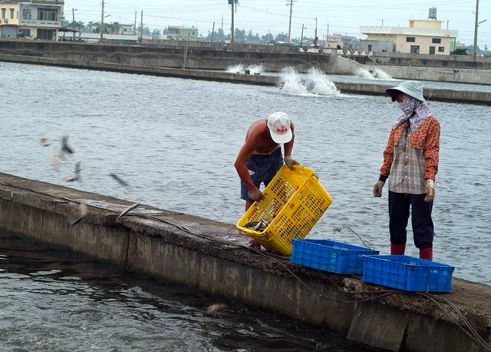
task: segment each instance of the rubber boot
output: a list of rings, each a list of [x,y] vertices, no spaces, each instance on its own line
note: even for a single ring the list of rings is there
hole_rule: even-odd
[[[405,251],[406,244],[395,244],[391,243],[391,255],[404,255]]]
[[[261,244],[257,241],[254,239],[250,239],[249,243],[249,247],[254,249],[259,250],[261,248]]]
[[[419,255],[420,259],[424,259],[432,261],[432,248],[424,248],[419,250]]]

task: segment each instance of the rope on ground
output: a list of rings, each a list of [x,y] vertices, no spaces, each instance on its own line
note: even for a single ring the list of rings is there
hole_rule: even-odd
[[[491,350],[491,346],[486,342],[474,328],[467,318],[463,314],[460,310],[454,303],[447,299],[443,297],[438,296],[427,293],[421,293],[422,296],[430,300],[436,304],[449,318],[452,321],[467,335],[477,343],[483,347],[487,350]],[[448,311],[438,300],[447,305],[451,308],[451,311]],[[461,325],[459,318],[463,322],[464,326]]]

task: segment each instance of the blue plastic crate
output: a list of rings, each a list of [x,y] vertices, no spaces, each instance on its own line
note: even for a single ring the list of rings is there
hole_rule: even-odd
[[[440,292],[451,292],[451,286],[452,274],[455,268],[448,265],[408,256],[398,255],[383,255],[381,256],[368,256],[364,257],[363,275],[362,280],[371,283],[407,291]]]
[[[363,270],[363,255],[375,255],[380,252],[371,249],[329,240],[301,239],[292,239],[293,249],[291,258],[291,262],[300,265],[322,270],[343,274],[362,274]]]

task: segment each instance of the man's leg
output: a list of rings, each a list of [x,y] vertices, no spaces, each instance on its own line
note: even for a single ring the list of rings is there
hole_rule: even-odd
[[[410,203],[410,195],[399,193],[389,191],[389,197],[388,201],[389,209],[389,224],[391,247],[391,255],[402,255],[405,253],[405,249],[407,238],[406,228],[408,223]]]
[[[252,180],[259,189],[261,181],[258,174],[257,169],[257,163],[254,156],[247,162],[248,169],[252,179]],[[251,207],[254,201],[250,200],[248,196],[248,191],[247,187],[244,182],[241,181],[241,199],[245,200],[245,213]],[[249,244],[250,248],[260,249],[261,246],[260,243],[253,239],[250,239]]]
[[[414,238],[415,247],[419,248],[419,257],[422,259],[432,260],[432,246],[434,234],[434,227],[431,215],[433,202],[429,203],[424,201],[425,194],[419,195],[411,195],[412,212],[411,216]]]

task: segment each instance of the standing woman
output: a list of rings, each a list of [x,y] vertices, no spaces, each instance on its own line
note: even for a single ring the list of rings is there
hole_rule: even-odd
[[[423,96],[423,88],[420,83],[411,81],[402,81],[400,85],[386,90],[387,94],[398,103],[402,111],[390,133],[388,142],[383,155],[383,164],[380,170],[380,176],[373,188],[373,197],[381,197],[385,182],[389,178],[389,223],[391,247],[391,255],[404,255],[407,237],[406,229],[411,207],[411,219],[414,237],[414,242],[419,251],[419,258],[432,260],[434,229],[431,213],[435,194],[435,179],[438,171],[439,151],[440,125],[436,117],[432,115]]]

